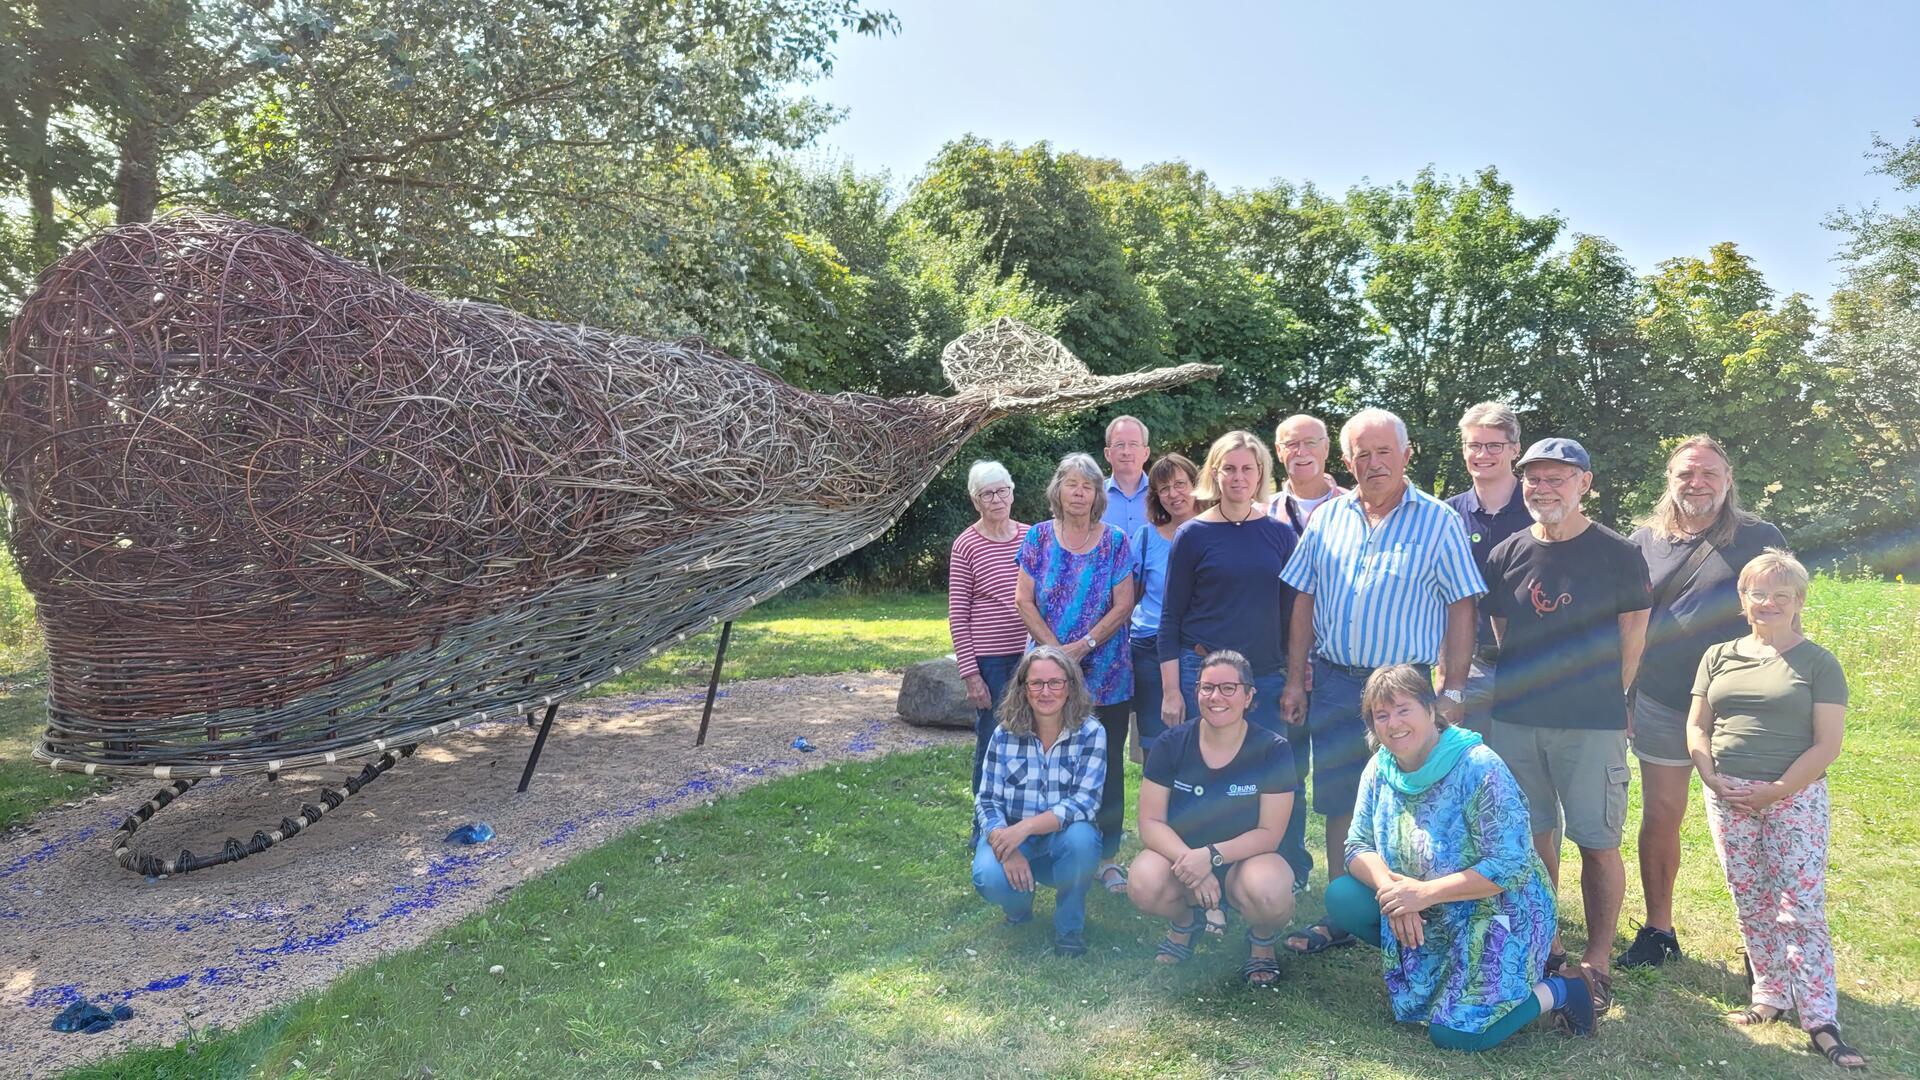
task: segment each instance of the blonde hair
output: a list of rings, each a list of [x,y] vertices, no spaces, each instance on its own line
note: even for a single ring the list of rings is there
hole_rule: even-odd
[[[1092,714],[1094,707],[1091,695],[1080,667],[1057,646],[1040,645],[1025,654],[1016,667],[998,710],[999,725],[1013,735],[1031,735],[1034,729],[1034,713],[1025,691],[1031,666],[1038,660],[1051,661],[1061,668],[1068,685],[1062,711],[1062,734],[1076,732]]]
[[[1665,490],[1648,515],[1638,523],[1666,541],[1685,536],[1680,526],[1682,515],[1670,476],[1674,461],[1684,452],[1697,449],[1709,451],[1718,456],[1726,466],[1727,476],[1726,494],[1714,523],[1704,534],[1705,539],[1716,547],[1724,547],[1731,544],[1739,527],[1758,519],[1740,508],[1733,465],[1727,451],[1717,440],[1705,433],[1687,437],[1678,443],[1670,453],[1663,468]]]
[[[1467,409],[1459,420],[1458,427],[1463,433],[1468,427],[1488,427],[1501,429],[1511,443],[1521,443],[1521,429],[1517,414],[1513,408],[1505,403],[1488,401],[1476,404]]]
[[[1383,706],[1402,696],[1412,698],[1432,715],[1438,729],[1449,727],[1448,719],[1436,709],[1437,695],[1430,679],[1409,663],[1377,668],[1369,677],[1362,690],[1360,708],[1369,746],[1377,748],[1379,744],[1374,732],[1373,714],[1376,706]]]
[[[1194,491],[1195,498],[1217,503],[1220,498],[1216,478],[1227,454],[1243,448],[1252,452],[1261,474],[1254,496],[1255,503],[1262,503],[1275,493],[1273,478],[1274,463],[1271,451],[1260,438],[1245,430],[1234,430],[1222,435],[1213,442],[1208,452]]]
[[[1743,592],[1763,580],[1786,585],[1796,590],[1801,600],[1805,600],[1810,584],[1810,574],[1803,564],[1787,551],[1777,548],[1769,548],[1745,563],[1738,576],[1737,588]]]

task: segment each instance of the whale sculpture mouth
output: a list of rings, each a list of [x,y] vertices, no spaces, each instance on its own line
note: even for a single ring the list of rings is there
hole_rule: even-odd
[[[662,649],[733,616],[883,533],[970,436],[1001,415],[1082,408],[1215,375],[1207,365],[1098,377],[1054,339],[1008,319],[962,336],[942,356],[954,398],[806,393],[699,341],[655,342],[425,295],[280,229],[210,215],[183,214],[106,231],[49,267],[11,325],[0,388],[0,476],[12,501],[9,539],[48,640],[50,721],[34,755],[55,769],[176,779],[254,773],[380,755],[485,719],[513,716],[577,695]]]

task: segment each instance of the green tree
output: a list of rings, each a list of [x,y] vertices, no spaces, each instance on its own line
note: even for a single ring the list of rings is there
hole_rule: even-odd
[[[1368,363],[1361,399],[1393,410],[1405,420],[1417,452],[1410,474],[1422,487],[1458,490],[1467,480],[1455,448],[1457,420],[1466,407],[1481,400],[1519,397],[1527,387],[1525,373],[1540,355],[1554,276],[1549,265],[1563,222],[1555,215],[1527,216],[1513,205],[1513,189],[1490,167],[1469,180],[1451,180],[1424,169],[1410,187],[1356,189],[1349,197],[1349,208],[1367,240],[1370,256],[1363,269],[1365,305],[1384,337]]]

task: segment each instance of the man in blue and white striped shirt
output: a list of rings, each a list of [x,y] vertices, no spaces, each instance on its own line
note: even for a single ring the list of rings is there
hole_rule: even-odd
[[[1305,724],[1307,739],[1291,739],[1297,758],[1307,743],[1314,786],[1312,809],[1325,817],[1329,880],[1344,875],[1344,845],[1368,751],[1358,700],[1366,679],[1379,667],[1410,662],[1427,670],[1438,660],[1443,684],[1440,711],[1458,724],[1475,635],[1475,597],[1487,591],[1459,517],[1449,506],[1406,481],[1411,450],[1404,421],[1384,409],[1367,408],[1354,415],[1340,431],[1343,456],[1357,484],[1312,516],[1281,578],[1300,592],[1291,615],[1289,669],[1281,709],[1289,724]],[[1346,931],[1323,923],[1288,938],[1289,949],[1312,952],[1354,940]]]

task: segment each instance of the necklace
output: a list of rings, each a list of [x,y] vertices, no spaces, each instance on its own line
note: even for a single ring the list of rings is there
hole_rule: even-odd
[[[1254,516],[1258,509],[1257,503],[1250,503],[1247,512],[1240,520],[1234,521],[1229,520],[1237,527],[1242,526]],[[1227,518],[1223,511],[1222,518]]]

